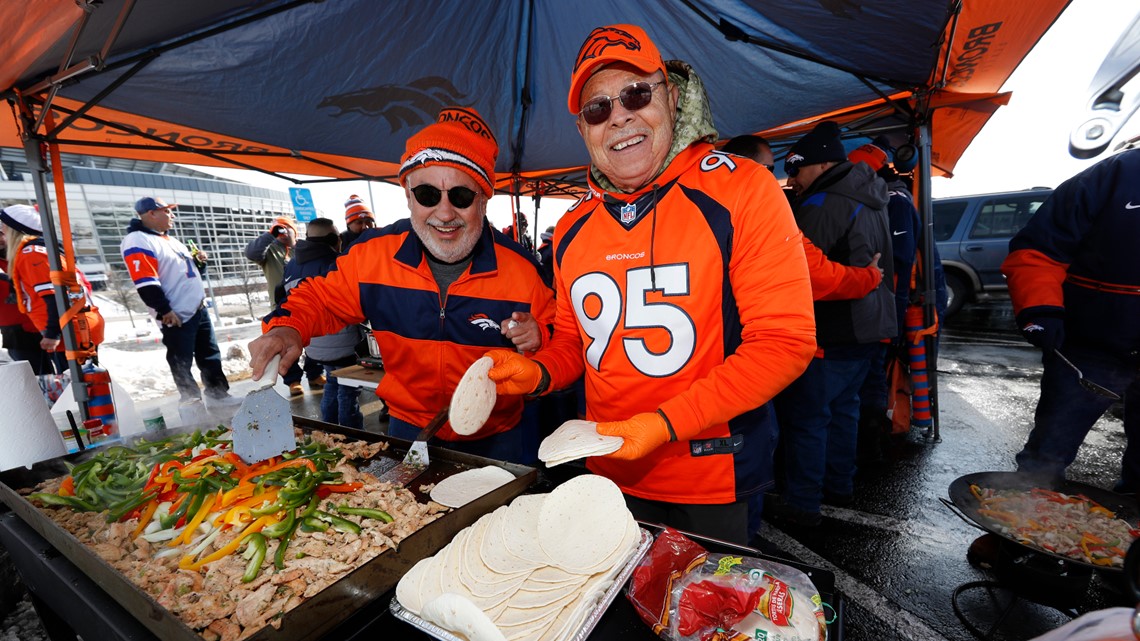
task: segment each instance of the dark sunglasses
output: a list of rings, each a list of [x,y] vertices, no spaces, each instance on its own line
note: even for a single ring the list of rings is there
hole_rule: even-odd
[[[793,178],[797,176],[799,172],[799,167],[795,166],[789,167],[785,166],[785,171],[788,178]]]
[[[435,207],[441,202],[443,190],[431,185],[423,184],[411,189],[416,201],[423,207]],[[465,209],[471,206],[475,199],[477,192],[466,187],[458,186],[447,190],[448,199],[452,206],[458,209]]]
[[[649,82],[641,81],[633,83],[621,89],[617,98],[626,110],[635,111],[645,108],[652,101],[653,91],[657,86],[664,84],[665,80],[656,82]],[[592,99],[583,106],[579,114],[588,125],[596,125],[605,122],[611,116],[614,98],[609,96],[600,96]]]

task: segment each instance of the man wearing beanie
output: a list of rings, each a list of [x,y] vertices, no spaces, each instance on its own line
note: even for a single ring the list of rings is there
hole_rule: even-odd
[[[437,121],[409,138],[399,173],[400,184],[405,188],[410,217],[363,235],[348,253],[338,257],[334,271],[302,281],[283,304],[265,319],[265,334],[249,344],[253,373],[258,376],[273,355],[282,354],[282,367],[297,359],[302,347],[315,336],[334,333],[346,325],[369,321],[384,361],[385,373],[376,392],[390,410],[389,435],[412,440],[448,402],[465,370],[491,347],[533,352],[548,342],[554,311],[551,290],[542,282],[534,256],[487,224],[486,205],[493,192],[498,145],[482,117],[471,108],[449,107],[440,112]],[[459,435],[446,424],[437,435],[448,447],[491,458],[530,464],[537,455],[537,424],[520,425],[524,400],[518,396],[500,396],[486,424],[472,435]]]
[[[715,150],[717,136],[701,80],[694,69],[682,61],[665,62],[645,31],[633,24],[597,27],[588,35],[572,65],[568,106],[590,155],[589,193],[557,222],[554,237],[557,313],[552,343],[530,359],[502,349],[491,353],[499,394],[542,394],[567,386],[585,373],[586,416],[601,434],[623,437],[623,445],[616,453],[587,459],[587,467],[619,485],[634,516],[733,542],[746,543],[748,498],[771,487],[775,424],[767,402],[804,370],[815,348],[809,279],[800,234],[775,177],[755,163]]]
[[[285,269],[292,260],[297,238],[297,230],[293,220],[283,217],[278,217],[270,224],[270,229],[249,242],[244,250],[247,258],[260,266],[266,279],[270,307],[276,307],[281,296]],[[291,396],[295,397],[304,395],[304,390],[300,382],[303,376],[307,378],[310,390],[322,390],[327,382],[321,364],[305,356],[303,368],[298,361],[283,374],[283,382],[288,386]]]
[[[796,195],[793,207],[799,228],[830,260],[848,265],[863,265],[881,253],[884,278],[870,293],[860,299],[815,302],[816,334],[819,350],[805,372],[776,400],[785,455],[786,486],[781,501],[772,506],[774,514],[797,526],[814,527],[820,523],[820,503],[824,500],[838,504],[848,504],[853,494],[860,387],[882,340],[893,338],[897,331],[892,290],[893,262],[886,210],[888,199],[886,186],[865,163],[848,163],[837,123],[825,120],[791,147],[785,159],[785,169]]]
[[[375,227],[374,215],[360,197],[356,195],[351,195],[345,204],[346,231],[340,234],[342,252],[347,252],[351,244],[355,242],[364,231]]]

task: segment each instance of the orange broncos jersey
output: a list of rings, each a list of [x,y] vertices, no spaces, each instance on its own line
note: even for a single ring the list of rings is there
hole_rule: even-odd
[[[55,306],[54,287],[51,281],[51,271],[46,248],[42,237],[31,237],[24,240],[19,248],[11,276],[19,310],[28,316],[35,328],[42,334],[61,337],[61,329],[56,327],[54,332],[48,332],[49,316],[48,305]],[[84,290],[88,311],[82,313],[88,326],[91,340],[97,345],[103,341],[103,320],[93,303],[90,284],[81,272],[76,270],[77,280]],[[55,351],[66,351],[62,339]]]
[[[585,370],[587,418],[594,421],[616,421],[661,408],[679,437],[635,462],[596,457],[588,459],[588,468],[615,481],[625,493],[647,499],[679,503],[728,503],[760,490],[770,481],[775,429],[764,405],[805,370],[816,348],[812,292],[800,231],[774,178],[757,165],[717,151],[704,143],[693,145],[677,156],[653,185],[633,194],[607,194],[591,181],[591,191],[558,221],[554,251],[557,312],[552,343],[535,357],[550,370],[552,390],[569,384]]]
[[[500,324],[516,311],[531,313],[543,329],[552,325],[554,313],[553,292],[542,282],[535,260],[523,248],[488,226],[476,247],[471,265],[449,288],[444,301],[408,218],[383,228],[366,231],[336,263],[336,268],[323,276],[307,278],[289,292],[287,299],[267,317],[266,328],[285,325],[297,329],[306,345],[313,336],[336,333],[348,324],[369,320],[385,365],[385,374],[376,392],[389,406],[391,415],[422,428],[448,403],[465,370],[491,348],[513,348],[513,344],[500,333]],[[442,440],[474,440],[514,428],[522,415],[523,397],[500,396],[486,425],[473,436],[459,436],[447,424],[438,432]]]

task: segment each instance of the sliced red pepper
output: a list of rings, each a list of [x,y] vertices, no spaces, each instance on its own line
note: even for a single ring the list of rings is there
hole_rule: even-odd
[[[322,484],[317,487],[316,492],[319,497],[323,499],[333,493],[351,493],[361,488],[363,484],[359,482],[350,482],[352,483],[332,484]]]
[[[63,496],[75,496],[74,485],[74,478],[71,476],[66,476],[62,482],[58,491],[58,495]]]

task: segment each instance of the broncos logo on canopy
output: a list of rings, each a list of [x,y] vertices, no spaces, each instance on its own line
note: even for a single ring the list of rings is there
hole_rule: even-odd
[[[418,127],[431,123],[444,107],[460,103],[467,94],[461,93],[446,77],[430,76],[417,79],[405,86],[390,84],[324,97],[317,108],[329,107],[338,110],[331,116],[339,117],[347,113],[354,112],[373,117],[379,116],[387,120],[392,134],[405,127]]]
[[[596,57],[611,46],[621,46],[632,51],[638,51],[642,48],[641,44],[634,36],[627,32],[613,27],[600,27],[594,29],[587,38],[579,51],[575,65],[575,69],[579,68],[585,61]]]

